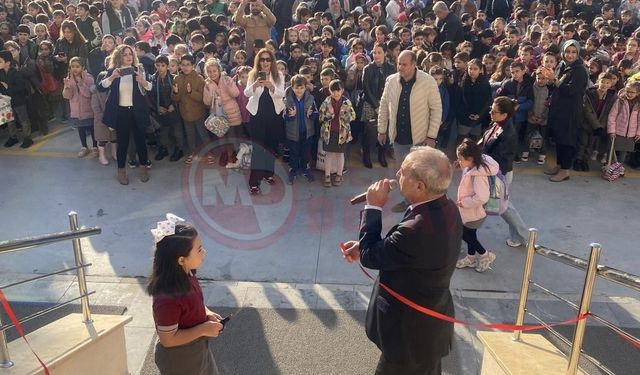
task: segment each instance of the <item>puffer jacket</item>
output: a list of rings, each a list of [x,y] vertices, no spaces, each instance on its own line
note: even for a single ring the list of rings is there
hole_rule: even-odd
[[[613,134],[624,137],[634,137],[640,135],[640,129],[638,128],[640,111],[640,103],[636,103],[631,110],[629,104],[629,102],[625,97],[625,89],[621,89],[618,94],[618,97],[612,107],[608,117],[607,132],[609,134]]]
[[[238,126],[242,124],[242,119],[239,106],[236,99],[239,94],[239,90],[236,84],[231,79],[231,78],[225,75],[220,78],[220,82],[218,84],[208,79],[206,81],[203,94],[203,101],[205,105],[211,108],[212,113],[214,113],[216,109],[212,107],[212,96],[216,94],[216,99],[221,100],[220,104],[230,126]]]
[[[91,89],[94,84],[94,79],[87,71],[83,71],[81,74],[82,79],[77,82],[72,78],[65,84],[62,95],[65,99],[69,100],[71,117],[81,120],[88,119],[92,119],[94,116],[93,110],[91,106]]]
[[[499,165],[493,158],[487,155],[483,155],[483,159],[488,168],[481,166],[478,168],[464,169],[457,193],[457,200],[460,213],[463,223],[467,223],[482,219],[487,216],[483,206],[488,202],[490,193],[488,176],[495,176],[499,170]]]

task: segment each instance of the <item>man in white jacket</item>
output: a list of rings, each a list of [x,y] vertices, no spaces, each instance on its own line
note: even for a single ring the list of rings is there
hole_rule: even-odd
[[[398,58],[397,73],[391,75],[387,78],[380,102],[378,117],[378,142],[382,145],[384,144],[388,133],[389,141],[394,146],[395,160],[403,161],[412,146],[420,146],[424,145],[434,147],[441,122],[442,110],[442,105],[437,84],[434,78],[428,74],[417,69],[417,62],[416,55],[410,51],[402,51]],[[404,211],[402,203],[394,207],[394,211]]]

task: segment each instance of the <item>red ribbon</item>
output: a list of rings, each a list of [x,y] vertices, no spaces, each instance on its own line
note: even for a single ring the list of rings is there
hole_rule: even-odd
[[[560,322],[537,325],[520,325],[500,323],[485,324],[481,323],[471,323],[459,320],[420,305],[412,301],[398,293],[383,283],[378,281],[379,285],[391,295],[404,304],[426,315],[442,320],[456,324],[480,328],[487,328],[508,331],[532,331],[549,328],[550,327],[571,324],[586,319],[590,314],[589,312],[567,320]],[[640,349],[640,341],[626,334],[620,332],[614,331],[619,335],[638,349]],[[372,280],[377,280],[367,272],[361,264],[358,265],[365,275]],[[345,243],[341,243],[340,247],[343,253],[346,249]]]
[[[4,294],[2,290],[0,290],[0,302],[4,308],[13,324],[14,324],[16,329],[21,336],[24,340],[29,348],[37,359],[40,364],[44,370],[45,375],[50,375],[49,370],[46,365],[36,353],[27,339],[23,329]]]

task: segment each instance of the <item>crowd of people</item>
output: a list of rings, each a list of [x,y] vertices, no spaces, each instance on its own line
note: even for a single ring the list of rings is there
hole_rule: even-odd
[[[273,173],[275,157],[281,157],[291,165],[286,182],[293,184],[299,173],[311,182],[320,155],[325,187],[340,186],[354,145],[361,148],[363,166],[373,168],[372,158],[385,168],[390,156],[402,161],[411,146],[428,145],[452,152],[466,138],[478,140],[492,124],[490,111],[494,98],[501,95],[518,101],[512,120],[516,137],[515,153],[500,164],[505,174],[534,155],[538,164],[546,164],[546,151],[555,150],[557,164],[545,170],[553,182],[567,181],[571,170],[584,171],[615,159],[636,168],[640,163],[638,118],[640,85],[638,78],[640,3],[634,0],[591,1],[469,0],[445,1],[418,0],[363,1],[335,0],[304,1],[216,0],[111,0],[87,2],[70,0],[5,1],[0,7],[0,92],[10,99],[14,121],[7,122],[9,136],[4,145],[30,148],[35,134],[47,135],[49,123],[58,119],[76,128],[80,139],[79,157],[96,157],[102,166],[117,161],[119,183],[128,184],[126,166],[140,166],[140,180],[149,181],[149,146],[155,148],[154,160],[193,162],[199,148],[214,138],[229,139],[228,143],[205,156],[209,165],[237,166],[236,154],[242,138],[255,143],[248,186],[252,194],[260,194],[260,182],[276,183]],[[214,137],[207,129],[208,120],[224,120],[225,132]]]

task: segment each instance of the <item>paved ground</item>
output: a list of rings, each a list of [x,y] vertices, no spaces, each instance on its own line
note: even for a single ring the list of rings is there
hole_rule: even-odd
[[[130,170],[132,183],[124,188],[115,181],[115,166],[101,167],[94,158],[85,160],[74,157],[79,142],[75,132],[61,126],[26,152],[17,148],[0,150],[0,240],[69,229],[66,215],[71,209],[78,212],[81,225],[102,227],[103,234],[82,241],[86,259],[90,262],[91,287],[97,291],[92,303],[126,307],[135,320],[126,328],[131,372],[138,374],[154,336],[149,301],[141,289],[151,264],[152,244],[149,229],[169,211],[197,224],[209,255],[198,276],[208,281],[205,291],[209,306],[255,308],[254,313],[272,321],[284,319],[288,324],[274,323],[273,336],[288,330],[304,330],[312,318],[322,322],[328,315],[360,345],[369,347],[357,317],[366,306],[371,284],[355,266],[344,263],[338,252],[338,243],[356,236],[358,209],[348,205],[347,199],[363,190],[372,180],[392,175],[394,168],[366,170],[358,165],[355,151],[343,187],[326,189],[318,182],[311,184],[298,180],[293,188],[280,184],[258,199],[246,195],[245,174],[196,164],[187,170],[182,163],[156,162],[151,171],[151,181],[144,185],[135,178],[136,170]],[[528,225],[538,227],[540,244],[586,258],[589,242],[596,241],[604,245],[601,263],[632,272],[640,269],[635,230],[640,203],[631,195],[640,188],[639,172],[630,171],[622,181],[610,183],[598,178],[596,172],[575,174],[567,183],[555,184],[548,182],[534,162],[518,166],[511,196]],[[478,321],[513,321],[515,293],[519,288],[525,250],[508,248],[504,243],[508,230],[500,218],[490,218],[480,232],[480,240],[499,255],[493,270],[482,275],[466,269],[455,273],[452,285],[461,312]],[[74,264],[69,242],[20,253],[3,254],[0,264],[0,286],[24,276],[49,272]],[[640,316],[637,294],[599,280],[594,291],[604,315],[626,327],[637,327]],[[533,279],[576,301],[585,275],[536,256]],[[6,291],[10,299],[18,301],[58,301],[78,291],[71,277],[60,276],[51,281],[40,281],[26,287]],[[473,343],[467,347],[474,360],[459,374],[476,373],[481,351],[470,332],[458,332],[457,341]],[[566,319],[571,310],[548,309],[544,303],[542,313],[551,320]],[[275,356],[283,374],[291,357],[279,351]],[[400,218],[386,210],[385,225],[390,226]],[[299,311],[292,321],[277,311]],[[369,363],[376,350],[370,350],[365,363]],[[464,298],[476,298],[483,303],[470,303]],[[342,342],[338,334],[326,338]],[[281,348],[274,340],[272,353]],[[4,133],[0,132],[0,143],[4,143]]]

